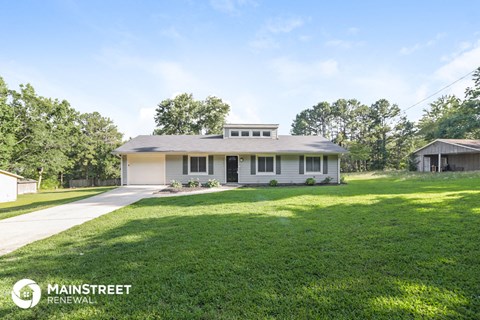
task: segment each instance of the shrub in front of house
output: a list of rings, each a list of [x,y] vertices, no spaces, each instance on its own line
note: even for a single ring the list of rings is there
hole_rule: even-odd
[[[182,183],[178,181],[174,180],[171,180],[170,183],[170,187],[174,188],[175,189],[181,189],[182,187]]]
[[[270,186],[274,187],[278,185],[278,181],[274,179],[272,179],[271,181],[270,179],[269,186]]]
[[[316,180],[313,178],[307,178],[305,182],[305,184],[311,186],[316,184]]]
[[[340,183],[343,184],[347,184],[347,182],[345,176],[342,176],[340,180]]]
[[[213,188],[220,187],[220,185],[221,185],[219,181],[215,179],[210,179],[205,183],[205,187],[209,188]]]
[[[187,186],[190,188],[197,188],[201,186],[201,184],[198,178],[197,179],[193,179],[193,178],[188,181]]]
[[[328,176],[323,180],[322,180],[321,184],[329,184],[333,179],[334,178]]]

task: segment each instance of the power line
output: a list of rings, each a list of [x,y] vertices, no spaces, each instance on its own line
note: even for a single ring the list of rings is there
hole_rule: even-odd
[[[402,111],[406,111],[416,106],[429,99],[458,82],[469,76],[471,74],[477,70],[476,68],[465,75],[459,78],[453,82],[444,87],[432,94],[416,103],[405,109]]]

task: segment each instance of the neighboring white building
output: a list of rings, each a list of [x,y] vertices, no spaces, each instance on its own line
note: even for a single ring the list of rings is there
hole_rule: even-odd
[[[23,177],[6,171],[0,170],[0,203],[3,202],[15,201],[17,198],[17,183],[18,179],[22,179]]]

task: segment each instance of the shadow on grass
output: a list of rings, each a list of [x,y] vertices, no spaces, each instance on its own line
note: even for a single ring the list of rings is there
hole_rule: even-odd
[[[480,206],[478,195],[465,192],[428,205],[402,197],[377,197],[369,204],[338,202],[334,204],[306,203],[294,199],[281,204],[269,200],[287,199],[280,189],[246,190],[173,198],[145,199],[134,205],[70,230],[52,239],[34,244],[0,259],[0,289],[9,288],[20,278],[34,278],[44,289],[48,283],[132,284],[132,293],[127,296],[94,296],[98,303],[94,306],[77,304],[65,305],[46,304],[45,297],[34,309],[20,310],[11,303],[0,303],[0,318],[36,319],[45,317],[72,318],[203,318],[385,318],[477,318],[480,314],[479,288],[480,242],[480,216],[473,211]],[[296,196],[310,195],[313,189],[300,188],[294,192]],[[249,197],[242,206],[233,205],[245,197]]]

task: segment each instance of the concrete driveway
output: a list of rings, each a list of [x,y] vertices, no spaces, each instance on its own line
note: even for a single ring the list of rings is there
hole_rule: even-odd
[[[33,212],[2,220],[0,220],[0,255],[4,255],[32,242],[43,239],[75,226],[133,203],[143,198],[151,197],[153,192],[163,188],[166,186],[124,186],[92,197],[62,205]]]

